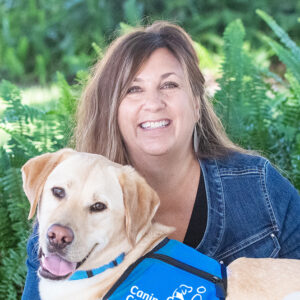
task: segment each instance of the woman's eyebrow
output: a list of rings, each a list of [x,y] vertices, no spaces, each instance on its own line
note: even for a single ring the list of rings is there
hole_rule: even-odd
[[[172,75],[174,75],[179,76],[174,72],[168,72],[163,74],[159,77],[162,79],[164,79]],[[133,82],[140,82],[145,81],[141,78],[138,77],[134,78]]]
[[[173,72],[169,72],[161,75],[161,79],[164,79],[172,75],[174,75],[179,76],[175,73]]]

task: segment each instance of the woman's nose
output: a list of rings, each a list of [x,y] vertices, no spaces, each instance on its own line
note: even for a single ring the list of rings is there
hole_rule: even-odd
[[[161,92],[156,90],[154,91],[148,91],[145,96],[144,107],[145,110],[154,111],[161,110],[161,109],[165,108],[166,104],[165,100]]]

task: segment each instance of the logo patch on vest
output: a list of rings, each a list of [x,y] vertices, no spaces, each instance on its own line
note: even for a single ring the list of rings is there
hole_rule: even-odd
[[[166,299],[167,300],[202,300],[202,295],[206,293],[206,289],[203,285],[195,289],[194,288],[184,284],[182,284],[177,288],[176,288],[171,296]],[[128,294],[125,300],[141,300],[139,299],[148,300],[161,300],[152,293],[147,291],[144,291],[137,286],[135,286],[135,285],[131,287],[129,296]]]
[[[172,295],[173,296],[168,297],[167,300],[184,300],[188,299],[195,300],[202,300],[202,293],[203,295],[206,291],[206,288],[203,286],[201,286],[196,289],[196,293],[194,292],[193,291],[193,287],[191,287],[183,284],[176,288],[175,290]]]
[[[142,290],[137,286],[132,286],[130,290],[130,294],[126,297],[126,300],[138,300],[142,299],[149,300],[159,300],[159,299],[155,297],[153,293],[149,293]]]

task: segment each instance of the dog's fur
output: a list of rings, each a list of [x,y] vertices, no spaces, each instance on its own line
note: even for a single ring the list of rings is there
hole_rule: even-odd
[[[172,232],[173,228],[151,222],[159,205],[159,200],[157,195],[137,172],[133,168],[116,164],[99,155],[82,153],[69,149],[64,149],[55,153],[42,155],[28,161],[22,168],[24,190],[31,204],[29,219],[34,216],[36,209],[39,223],[39,244],[43,253],[49,253],[49,244],[47,238],[47,231],[51,225],[58,224],[71,228],[74,233],[74,240],[60,253],[67,261],[78,262],[89,256],[79,269],[87,270],[104,265],[116,258],[122,252],[126,253],[124,261],[119,265],[91,278],[77,281],[57,280],[52,280],[41,277],[40,284],[40,292],[42,300],[59,299],[101,299],[126,269],[141,256],[150,250],[165,237]],[[298,260],[248,259],[235,260],[228,268],[228,300],[259,299],[280,299],[289,294],[300,290],[300,264]],[[66,196],[61,199],[57,199],[50,190],[54,187],[64,188]],[[90,207],[96,202],[103,202],[107,208],[100,212],[91,212]]]
[[[228,282],[227,300],[300,300],[300,260],[290,259],[255,258],[239,258],[231,263],[227,268]]]

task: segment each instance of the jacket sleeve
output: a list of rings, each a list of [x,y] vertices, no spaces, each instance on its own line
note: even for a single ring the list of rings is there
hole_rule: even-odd
[[[27,251],[28,257],[26,262],[27,268],[27,275],[24,289],[22,297],[22,300],[40,300],[39,292],[38,287],[39,279],[37,275],[37,271],[39,267],[38,253],[38,225],[36,224],[34,228],[34,230],[28,241],[27,246]]]
[[[298,192],[288,180],[279,174],[279,172],[268,162],[266,166],[266,188],[271,201],[277,223],[279,228],[278,237],[281,248],[279,253],[279,257],[284,258],[300,259],[300,197]]]

